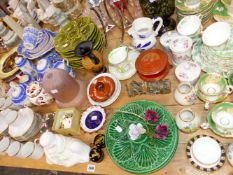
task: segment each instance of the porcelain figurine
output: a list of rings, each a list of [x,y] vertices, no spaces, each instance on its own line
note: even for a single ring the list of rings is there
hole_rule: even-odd
[[[191,105],[195,103],[197,99],[194,88],[190,83],[183,82],[185,83],[180,83],[176,89],[174,94],[175,100],[181,105],[185,105],[183,106],[190,105]]]
[[[155,45],[156,41],[156,37],[158,34],[159,30],[162,26],[163,25],[163,21],[162,18],[159,17],[151,19],[146,17],[140,17],[142,18],[137,18],[137,19],[133,21],[132,26],[128,31],[129,36],[133,39],[132,44],[137,50],[146,50],[151,48]],[[156,22],[159,22],[159,24],[156,29],[153,29],[153,27]]]
[[[200,118],[196,112],[192,111],[193,110],[189,108],[185,108],[178,112],[178,114],[176,116],[176,123],[179,129],[184,132],[187,133],[189,133],[197,131],[199,127],[201,122]]]
[[[33,105],[37,105],[39,106],[49,104],[53,101],[53,97],[44,90],[44,88],[42,88],[39,82],[35,81],[31,83],[27,86],[26,90],[26,94],[31,103],[35,104]]]
[[[229,144],[229,145],[227,149],[227,153],[225,154],[227,154],[227,158],[231,166],[233,166],[233,143]]]
[[[67,137],[49,132],[46,132],[41,135],[40,139],[40,143],[44,149],[45,154],[47,163],[50,164],[62,165],[68,167],[70,167],[76,164],[81,163],[85,163],[89,161],[89,159],[90,147],[81,141],[81,140],[69,137]]]

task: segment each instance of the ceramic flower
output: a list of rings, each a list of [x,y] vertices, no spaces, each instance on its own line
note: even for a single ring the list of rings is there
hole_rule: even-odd
[[[148,121],[157,122],[159,120],[160,116],[153,110],[147,110],[144,112],[145,116],[145,120]]]
[[[143,128],[142,124],[138,123],[137,125],[135,124],[131,124],[129,127],[129,131],[130,139],[133,140],[137,140],[140,136],[140,135],[145,133],[147,131]]]
[[[157,125],[155,129],[156,133],[154,136],[154,137],[158,139],[165,140],[167,137],[169,133],[168,128],[169,127],[165,124],[159,124],[161,125]]]

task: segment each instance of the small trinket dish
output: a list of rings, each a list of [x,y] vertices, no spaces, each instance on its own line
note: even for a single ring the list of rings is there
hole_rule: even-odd
[[[191,61],[186,61],[188,62],[184,62],[178,65],[175,70],[175,74],[177,78],[180,82],[188,82],[192,84],[195,84],[199,77],[201,73],[201,69],[199,65]]]
[[[111,104],[117,99],[120,94],[121,90],[121,84],[119,80],[114,76],[112,74],[106,73],[102,73],[93,78],[90,82],[87,89],[87,94],[89,102],[93,105],[102,106],[100,107],[105,107]]]
[[[136,61],[136,68],[139,75],[142,80],[147,81],[152,81],[159,80],[163,78],[168,74],[170,67],[167,54],[163,51],[159,49],[149,49],[151,50],[144,51],[140,54]]]
[[[80,116],[80,112],[74,108],[65,108],[63,109],[58,109],[55,114],[54,122],[53,123],[52,130],[58,133],[65,135],[79,135],[80,133],[80,122],[79,124]]]
[[[197,136],[191,139],[188,143],[186,150],[188,159],[189,159],[193,166],[194,166],[198,169],[206,172],[210,172],[215,171],[222,167],[225,162],[226,158],[226,156],[224,148],[222,144],[217,140],[210,136],[204,135],[197,135]]]
[[[99,106],[91,106],[93,107],[89,107],[85,112],[83,112],[80,122],[80,124],[82,128],[85,132],[89,132],[89,133],[97,131],[102,127],[106,119],[106,114],[104,110],[104,109]]]

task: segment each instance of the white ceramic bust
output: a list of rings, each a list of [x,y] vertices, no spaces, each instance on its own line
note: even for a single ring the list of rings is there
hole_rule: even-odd
[[[56,134],[54,134],[51,132],[46,132],[41,135],[40,139],[40,143],[44,150],[46,157],[47,163],[52,164],[62,165],[68,167],[72,166],[78,163],[84,163],[89,161],[89,159],[90,147],[81,141],[77,139],[60,135]]]

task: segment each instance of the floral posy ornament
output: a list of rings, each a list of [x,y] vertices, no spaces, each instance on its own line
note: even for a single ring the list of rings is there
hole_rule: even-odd
[[[139,138],[142,133],[143,135],[146,131],[143,127],[141,123],[136,124],[138,125],[134,124],[131,124],[129,127],[129,132],[130,138],[131,140],[135,140]]]

